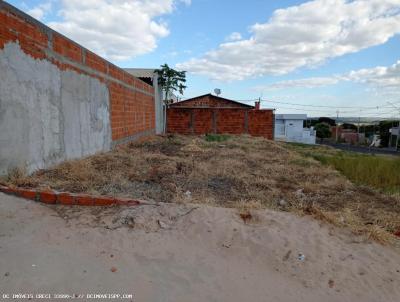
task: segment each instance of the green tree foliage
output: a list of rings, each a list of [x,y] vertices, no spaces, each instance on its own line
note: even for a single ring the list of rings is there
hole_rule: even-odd
[[[330,138],[331,137],[331,133],[329,125],[325,123],[319,123],[315,125],[315,129],[316,131],[317,137],[322,139],[326,138]]]
[[[343,123],[342,128],[342,129],[353,130],[357,130],[357,126],[353,124],[349,123]]]
[[[336,125],[336,121],[335,120],[328,117],[321,117],[317,119],[315,118],[310,120],[309,122],[309,126],[315,126],[316,124],[323,123],[327,124],[331,126],[335,126]]]
[[[168,64],[160,65],[160,68],[155,71],[158,74],[159,78],[158,82],[162,89],[164,93],[164,97],[163,98],[166,104],[170,102],[169,98],[171,93],[177,91],[182,95],[187,86],[185,86],[186,80],[186,71],[178,71],[174,69],[169,67]]]

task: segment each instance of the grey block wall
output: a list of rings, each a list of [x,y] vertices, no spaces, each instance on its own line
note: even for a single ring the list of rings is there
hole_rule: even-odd
[[[13,42],[5,45],[4,49],[0,49],[0,175],[6,174],[9,169],[16,167],[25,168],[28,172],[47,167],[65,160],[77,158],[98,152],[110,150],[111,144],[111,135],[109,101],[109,92],[107,86],[95,78],[80,74],[70,70],[62,71],[46,60],[36,60],[22,51],[18,43]]]

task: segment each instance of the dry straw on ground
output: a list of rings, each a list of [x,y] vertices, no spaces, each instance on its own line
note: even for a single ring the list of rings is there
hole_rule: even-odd
[[[244,136],[232,137],[224,142],[208,142],[202,137],[167,136],[169,137],[156,137],[150,140],[121,147],[113,151],[92,156],[80,160],[65,162],[51,169],[43,170],[27,177],[20,174],[10,175],[8,182],[18,186],[51,188],[59,191],[80,192],[153,200],[161,202],[192,203],[204,203],[227,207],[236,207],[244,217],[250,218],[252,209],[267,208],[312,215],[319,219],[338,225],[351,227],[354,232],[365,234],[378,241],[386,242],[394,238],[391,234],[400,228],[400,212],[399,199],[381,194],[371,189],[354,185],[338,172],[328,166],[321,165],[318,161],[300,154],[285,145],[260,138]]]

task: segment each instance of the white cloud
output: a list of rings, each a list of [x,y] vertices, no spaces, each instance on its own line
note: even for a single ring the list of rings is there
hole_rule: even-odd
[[[274,90],[294,88],[313,88],[334,85],[340,82],[350,82],[361,83],[370,85],[376,89],[384,89],[388,92],[391,91],[391,92],[395,91],[400,92],[400,60],[388,67],[382,66],[367,69],[363,69],[352,71],[342,75],[336,75],[329,77],[316,77],[293,80],[283,81],[278,82],[268,85],[255,87],[255,90],[261,91],[266,90]]]
[[[50,12],[52,8],[52,1],[47,1],[49,2],[45,2],[33,8],[28,10],[27,13],[33,17],[39,20],[42,20],[46,14]]]
[[[172,13],[175,10],[178,3],[190,4],[190,0],[71,0],[61,0],[61,9],[58,13],[62,21],[51,22],[47,25],[62,33],[100,55],[115,61],[129,59],[139,55],[153,51],[157,46],[158,39],[165,37],[169,34],[169,29],[167,24],[159,19],[164,15]]]
[[[205,75],[213,79],[225,81],[239,80],[262,75],[280,75],[289,73],[301,67],[315,67],[332,58],[359,51],[366,48],[385,43],[396,34],[400,33],[400,0],[314,0],[297,6],[276,10],[271,18],[265,23],[253,25],[250,30],[251,38],[222,44],[216,49],[208,52],[199,58],[193,58],[176,66],[180,69],[184,69],[192,73]]]
[[[242,35],[238,32],[232,32],[230,35],[225,38],[225,41],[237,41],[242,39]]]
[[[335,77],[312,77],[314,78],[309,78],[294,80],[281,81],[267,86],[260,86],[259,89],[275,89],[298,88],[314,88],[337,84],[339,81],[339,79]]]
[[[389,88],[393,88],[398,90],[396,91],[400,91],[400,60],[391,66],[387,67],[382,66],[369,69],[362,69],[357,71],[353,71],[348,74],[344,77],[345,80],[352,81],[360,83],[365,83],[373,85],[378,87]]]

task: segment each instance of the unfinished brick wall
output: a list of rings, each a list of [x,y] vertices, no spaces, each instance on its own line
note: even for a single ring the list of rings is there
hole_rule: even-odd
[[[274,124],[274,115],[272,110],[249,110],[248,113],[248,133],[253,136],[261,136],[266,137],[273,140]]]
[[[174,107],[179,107],[183,108],[187,107],[208,108],[219,108],[223,107],[236,108],[243,108],[244,104],[220,97],[214,96],[216,95],[207,94],[184,101],[173,104]],[[253,107],[251,106],[247,106],[248,108]]]
[[[173,104],[167,109],[167,133],[192,134],[198,135],[211,133],[222,134],[235,134],[233,135],[247,134],[265,137],[269,139],[273,139],[274,119],[274,114],[273,110],[261,110],[257,107],[252,106],[210,94],[207,94]]]
[[[249,122],[246,121],[249,110],[245,109],[220,109],[216,111],[216,118],[217,120],[216,125],[217,125],[216,129],[216,133],[238,134],[236,135],[247,133],[247,126],[245,125]]]
[[[155,93],[154,88],[99,56],[51,29],[7,3],[0,0],[0,145],[0,175],[7,174],[11,169],[22,168],[29,172],[48,167],[64,161],[109,150],[115,145],[128,142],[155,133]]]
[[[49,61],[62,70],[70,70],[96,78],[107,85],[110,93],[110,113],[112,133],[112,139],[114,143],[122,142],[141,135],[152,134],[155,129],[155,116],[154,93],[153,87],[147,84],[83,47],[49,28],[3,1],[0,1],[0,50],[4,48],[7,43],[17,43],[26,54],[36,59]]]
[[[168,126],[167,132],[170,133],[189,134],[193,134],[192,117],[192,112],[186,109],[175,108],[173,109],[168,109],[167,112],[167,128]]]

